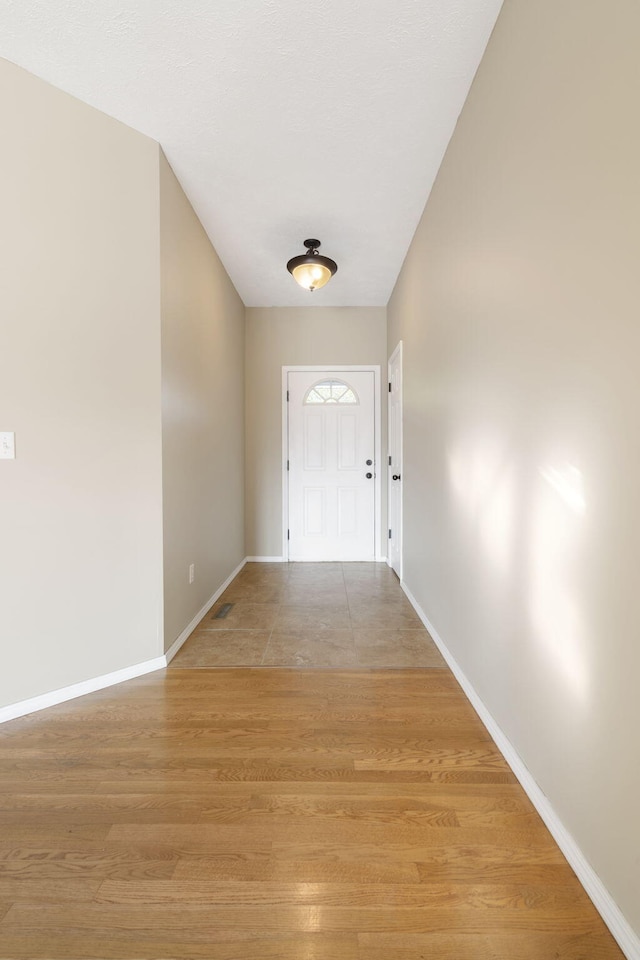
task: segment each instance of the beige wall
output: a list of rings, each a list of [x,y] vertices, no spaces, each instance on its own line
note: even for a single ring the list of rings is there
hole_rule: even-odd
[[[638,118],[640,7],[634,0],[506,0],[389,306],[389,349],[402,337],[405,344],[405,578],[407,584],[632,925],[640,933],[640,701],[637,690],[640,667],[638,570],[640,462],[638,441],[640,327],[638,323],[640,243],[640,132]]]
[[[164,533],[165,644],[168,648],[244,557],[244,307],[163,154],[160,169],[162,294],[162,420]],[[188,564],[195,563],[195,583],[188,584]]]
[[[2,593],[0,627],[0,705],[6,705],[158,656],[161,652],[161,562],[159,254],[158,235],[158,147],[154,142],[0,59],[0,111],[2,115],[0,267],[1,338],[0,429],[16,432],[17,460],[0,462],[0,588]]]
[[[304,309],[290,308],[248,308],[246,312],[246,425],[246,552],[248,556],[282,556],[282,366],[309,364],[330,366],[341,364],[380,365],[383,384],[386,377],[386,308],[333,308],[309,307]],[[383,397],[383,428],[386,421],[385,397]],[[386,450],[386,433],[383,433],[383,450]]]

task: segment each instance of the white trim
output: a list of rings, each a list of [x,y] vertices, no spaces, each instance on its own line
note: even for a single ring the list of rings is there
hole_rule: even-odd
[[[103,675],[83,681],[22,701],[0,708],[0,724],[88,694],[161,669],[165,668],[200,621],[245,565],[246,557],[201,609],[164,655]]]
[[[325,364],[319,365],[304,364],[282,366],[282,531],[283,559],[286,563],[289,559],[288,538],[288,474],[287,467],[288,445],[288,410],[287,393],[289,372],[372,372],[374,376],[374,439],[376,468],[374,486],[374,557],[378,556],[382,547],[382,465],[384,460],[382,447],[381,400],[381,365],[335,364]]]
[[[391,367],[396,358],[399,357],[400,380],[400,403],[401,409],[399,438],[400,462],[390,469],[387,466],[387,507],[388,521],[390,521],[390,508],[391,487],[390,474],[399,472],[401,477],[400,483],[399,536],[400,543],[399,558],[399,578],[402,583],[403,576],[403,558],[404,554],[403,541],[404,505],[403,501],[404,467],[404,452],[403,441],[404,415],[403,398],[404,392],[403,375],[403,341],[400,340],[388,360],[388,378],[391,383]],[[388,446],[389,440],[391,418],[389,413],[391,402],[391,393],[388,393],[387,406],[387,428]]]
[[[632,928],[571,834],[563,824],[548,798],[544,793],[512,744],[496,721],[404,582],[401,587],[437,646],[462,689],[539,814],[624,954],[630,960],[640,960],[640,938]]]
[[[282,556],[251,556],[246,558],[246,562],[269,563],[284,563],[288,562],[286,557]]]
[[[389,565],[389,561],[388,557],[384,556],[377,556],[375,562],[380,563],[384,563],[388,565]]]
[[[166,652],[164,657],[165,661],[164,666],[167,666],[175,656],[190,635],[218,599],[231,583],[242,569],[247,561],[246,557],[229,576],[199,611],[189,624],[172,644]]]
[[[25,700],[0,708],[0,723],[8,721],[85,695],[110,686],[153,672],[166,666],[166,660],[164,655],[150,660],[146,661],[103,675],[73,684],[30,699]]]

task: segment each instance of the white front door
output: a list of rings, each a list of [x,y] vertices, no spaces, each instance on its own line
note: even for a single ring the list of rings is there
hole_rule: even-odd
[[[289,559],[295,561],[369,561],[375,559],[375,440],[374,419],[375,381],[373,371],[316,371],[288,371],[288,473]]]
[[[388,559],[391,566],[400,579],[402,579],[402,419],[402,342],[400,342],[391,357],[389,363],[388,425],[389,437],[388,482],[388,518],[389,522]]]

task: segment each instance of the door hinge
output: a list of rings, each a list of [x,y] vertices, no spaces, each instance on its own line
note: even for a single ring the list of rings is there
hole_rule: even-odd
[[[287,530],[287,540],[290,540],[290,530]]]
[[[286,400],[288,403],[290,398],[289,391],[287,388],[286,395]]]
[[[392,457],[390,454],[388,457],[388,466],[391,466],[392,464]]]
[[[388,539],[391,539],[392,537],[392,532],[391,528],[389,528],[388,533]]]
[[[286,466],[287,471],[289,471],[290,467],[290,463],[287,459]]]
[[[392,385],[390,381],[388,384],[388,392],[391,393],[392,391]]]

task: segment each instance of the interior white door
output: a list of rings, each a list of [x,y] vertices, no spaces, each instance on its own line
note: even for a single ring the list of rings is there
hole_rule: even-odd
[[[388,481],[388,510],[389,528],[388,551],[389,563],[400,579],[402,579],[402,474],[403,464],[402,441],[402,342],[400,342],[389,360],[388,428],[389,438]]]
[[[375,559],[375,380],[373,371],[289,371],[288,375],[289,559],[299,561],[369,561]]]

